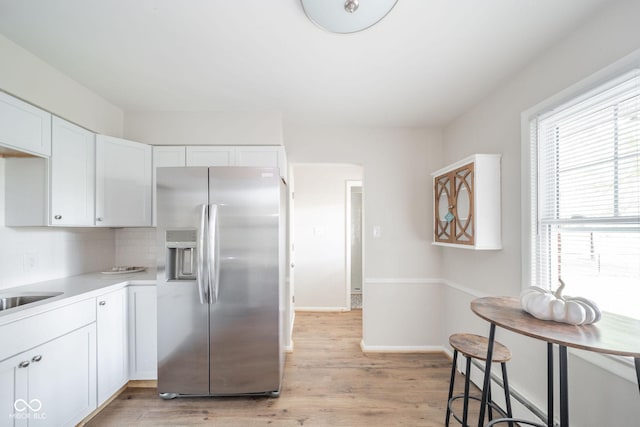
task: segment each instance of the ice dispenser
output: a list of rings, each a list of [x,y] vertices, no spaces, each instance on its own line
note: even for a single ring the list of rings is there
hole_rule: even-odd
[[[190,280],[195,280],[197,272],[197,246],[196,242],[197,230],[193,229],[187,230],[167,230],[165,236],[167,260],[166,265],[166,273],[168,281]]]

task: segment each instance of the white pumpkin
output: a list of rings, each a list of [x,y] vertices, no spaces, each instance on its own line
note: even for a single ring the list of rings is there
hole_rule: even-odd
[[[535,317],[542,320],[553,320],[559,322],[575,325],[579,325],[595,323],[601,319],[601,313],[594,301],[581,297],[574,297],[562,296],[562,292],[565,286],[564,282],[560,279],[560,287],[554,292],[538,287],[533,286],[523,291],[520,297],[521,304],[523,309]]]

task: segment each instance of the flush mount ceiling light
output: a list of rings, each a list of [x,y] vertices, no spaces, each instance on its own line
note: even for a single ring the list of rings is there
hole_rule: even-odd
[[[361,31],[374,25],[386,16],[396,4],[398,0],[301,0],[302,6],[308,18],[317,25],[331,32],[338,33],[351,33]]]

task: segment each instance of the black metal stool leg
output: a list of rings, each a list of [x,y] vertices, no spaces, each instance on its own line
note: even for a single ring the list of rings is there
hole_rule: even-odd
[[[493,409],[492,390],[492,386],[491,388],[492,381],[489,382],[487,397],[488,411],[488,417],[489,421],[493,421]]]
[[[501,365],[502,367],[503,385],[505,396],[505,401],[507,412],[507,418],[513,418],[512,409],[510,398],[510,392],[507,373],[506,363],[502,362]],[[513,427],[513,423],[509,421],[509,427]]]
[[[456,370],[458,351],[454,349],[452,365],[451,371],[450,384],[447,402],[447,407],[445,423],[445,427],[449,426],[450,417],[451,415],[450,402],[453,395],[454,385]]]
[[[640,392],[640,358],[635,358],[634,360],[636,372],[638,382],[639,390]]]
[[[464,392],[463,413],[463,418],[462,427],[468,427],[467,420],[468,416],[469,396],[470,375],[471,365],[471,358],[466,356],[466,369],[465,388]]]
[[[553,347],[553,343],[548,343],[547,346],[547,413],[547,427],[553,427],[554,423],[554,368]]]

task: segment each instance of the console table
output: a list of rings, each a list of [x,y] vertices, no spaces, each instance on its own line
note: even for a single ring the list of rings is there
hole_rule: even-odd
[[[554,378],[553,345],[559,345],[559,373],[560,427],[569,427],[568,395],[567,348],[575,348],[605,354],[634,357],[636,374],[640,391],[640,320],[633,319],[608,313],[603,313],[602,319],[595,324],[578,326],[538,319],[525,312],[521,307],[519,299],[514,297],[487,297],[475,299],[471,303],[471,310],[477,315],[490,323],[489,342],[486,361],[491,361],[492,357],[496,326],[527,336],[547,342],[547,382],[548,426],[552,427],[554,417],[553,408],[554,399],[553,382]],[[491,362],[487,362],[485,367],[481,407],[478,426],[482,427],[484,421],[488,387],[490,379]]]

